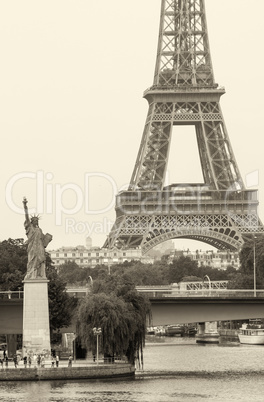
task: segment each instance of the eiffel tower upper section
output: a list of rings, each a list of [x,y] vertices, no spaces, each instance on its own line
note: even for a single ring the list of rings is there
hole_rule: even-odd
[[[173,119],[173,124],[196,124],[197,138],[204,181],[213,189],[226,190],[235,184],[245,188],[239,172],[224,123],[219,103],[219,97],[226,92],[215,83],[209,45],[205,11],[203,0],[162,0],[161,19],[154,82],[153,86],[145,92],[144,96],[150,102],[150,109],[147,121],[154,123],[150,135],[149,142],[144,144],[145,148],[140,150],[131,181],[129,189],[144,188],[149,188],[163,189],[168,159],[171,126],[163,127]],[[198,127],[197,121],[207,125],[206,127]],[[206,123],[213,121],[213,125]],[[156,148],[152,149],[154,142]]]
[[[247,236],[263,232],[263,227],[258,217],[257,210],[257,190],[246,190],[236,162],[226,128],[220,105],[220,98],[226,91],[215,82],[210,52],[204,0],[162,0],[160,25],[156,65],[153,85],[143,93],[149,104],[149,109],[138,154],[128,190],[118,194],[116,201],[116,222],[105,244],[108,247],[141,247],[146,251],[162,241],[173,238],[186,238],[200,240],[221,249],[239,249]],[[165,183],[173,126],[192,125],[195,130],[204,182],[200,184],[172,184],[165,187]]]

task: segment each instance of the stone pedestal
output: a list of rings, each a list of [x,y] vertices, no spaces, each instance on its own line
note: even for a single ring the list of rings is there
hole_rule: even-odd
[[[23,356],[37,354],[43,355],[49,359],[51,350],[50,339],[49,312],[48,303],[48,279],[34,279],[24,280],[24,290],[23,313]]]

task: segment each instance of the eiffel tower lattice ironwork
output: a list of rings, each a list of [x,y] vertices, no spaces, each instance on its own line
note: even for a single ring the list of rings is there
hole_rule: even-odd
[[[136,162],[128,190],[120,192],[116,199],[116,221],[104,245],[109,248],[118,247],[130,248],[141,247],[144,253],[161,242],[174,238],[195,239],[211,245],[219,249],[237,250],[243,245],[245,238],[264,231],[257,212],[258,203],[256,190],[247,190],[244,185],[231,146],[220,106],[220,98],[225,92],[224,88],[218,86],[215,82],[209,46],[204,0],[162,0],[160,25],[156,65],[153,85],[143,93],[149,104],[149,109]],[[192,125],[195,129],[204,184],[174,184],[164,187],[169,152],[173,126]]]

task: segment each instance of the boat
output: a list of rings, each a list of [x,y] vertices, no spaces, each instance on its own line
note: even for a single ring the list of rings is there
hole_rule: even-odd
[[[156,327],[155,330],[155,335],[158,336],[165,336],[165,328],[162,326],[158,327]]]
[[[238,334],[239,340],[241,344],[249,344],[260,345],[264,345],[264,325],[261,320],[250,320],[248,324],[244,323],[240,329],[239,330]]]
[[[147,335],[155,335],[155,328],[153,327],[147,327]]]
[[[191,336],[195,336],[197,332],[197,328],[194,326],[187,326],[186,330],[185,331],[185,335],[191,337]]]
[[[165,336],[183,336],[184,332],[184,326],[180,325],[170,325],[165,328]]]

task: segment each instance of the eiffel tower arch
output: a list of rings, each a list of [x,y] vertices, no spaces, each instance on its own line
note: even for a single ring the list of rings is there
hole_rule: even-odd
[[[220,105],[220,98],[226,91],[215,82],[210,52],[204,0],[162,0],[156,64],[153,85],[144,92],[144,97],[148,102],[149,108],[138,154],[128,190],[119,193],[116,198],[116,221],[104,245],[109,248],[117,247],[124,248],[141,247],[143,252],[168,239],[193,239],[204,242],[218,249],[239,250],[247,237],[263,233],[264,229],[257,212],[258,204],[257,190],[246,190],[231,146]],[[179,129],[185,125],[193,126],[196,136],[204,182],[199,184],[193,183],[165,185],[165,181],[173,127],[179,125]]]

